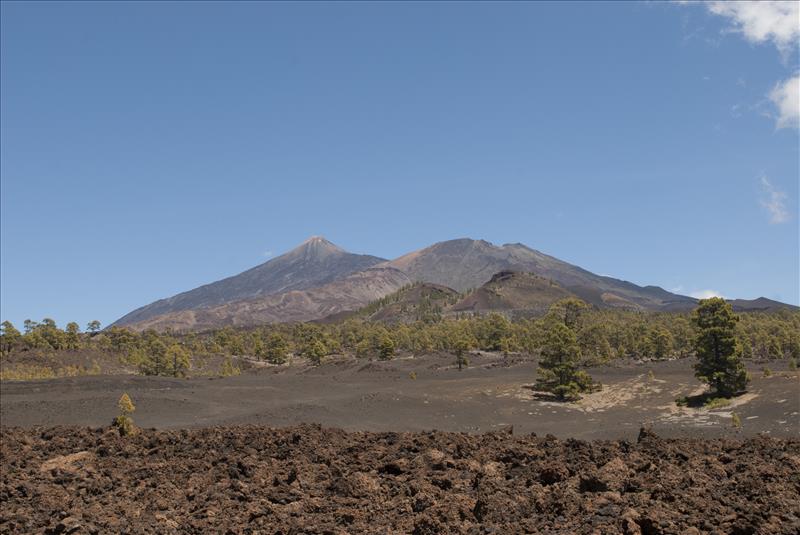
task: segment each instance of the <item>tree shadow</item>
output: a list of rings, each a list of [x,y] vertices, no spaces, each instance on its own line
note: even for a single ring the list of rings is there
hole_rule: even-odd
[[[744,390],[729,397],[723,396],[716,392],[712,391],[705,392],[701,394],[690,396],[686,396],[676,399],[676,403],[680,406],[683,406],[691,408],[706,408],[709,404],[713,404],[717,400],[724,400],[729,402],[746,393],[748,391]]]
[[[549,401],[561,403],[568,403],[573,400],[567,399],[563,399],[549,392],[538,390],[536,389],[535,385],[522,385],[522,388],[526,389],[531,391],[534,399],[538,401]]]

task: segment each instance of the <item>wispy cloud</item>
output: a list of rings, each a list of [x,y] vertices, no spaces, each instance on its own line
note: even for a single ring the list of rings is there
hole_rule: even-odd
[[[721,293],[715,290],[708,289],[704,290],[700,290],[691,292],[688,295],[697,299],[707,299],[713,297],[725,297]]]
[[[269,250],[265,251],[262,254],[263,257],[268,258],[273,256],[273,251]]]
[[[800,128],[800,74],[778,83],[769,94],[769,98],[775,105],[778,111],[777,122],[776,124],[777,128]]]
[[[772,42],[782,54],[787,55],[800,38],[800,3],[793,1],[712,1],[707,3],[707,7],[710,12],[728,19],[731,24],[731,30],[741,34],[749,41],[755,43]]]
[[[769,1],[765,0],[753,1],[720,1],[714,0],[703,2],[710,13],[725,18],[729,24],[725,31],[740,34],[749,42],[757,44],[772,43],[780,53],[785,63],[800,45],[800,1]],[[768,114],[776,119],[776,128],[800,128],[800,73],[786,80],[779,82],[767,96],[778,112]],[[736,83],[744,87],[745,81],[740,78]],[[690,2],[679,2],[686,5]]]
[[[678,285],[678,286],[671,288],[670,292],[677,294],[683,295],[687,295],[694,298],[699,299],[706,299],[712,297],[724,297],[721,292],[715,290],[709,289],[698,290],[692,291],[687,292],[682,285]]]
[[[786,193],[775,188],[765,175],[762,175],[759,180],[762,191],[761,205],[766,209],[770,217],[769,221],[773,224],[780,224],[789,221],[789,212],[786,206],[786,201],[787,197]]]

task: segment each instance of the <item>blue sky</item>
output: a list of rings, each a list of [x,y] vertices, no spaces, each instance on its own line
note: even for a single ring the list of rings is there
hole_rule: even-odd
[[[738,11],[723,4],[593,3],[129,3],[2,3],[1,177],[2,181],[2,318],[21,324],[25,318],[110,322],[138,306],[250,268],[318,233],[347,249],[391,258],[441,240],[467,236],[499,243],[520,242],[599,273],[688,293],[713,292],[732,297],[769,297],[798,304],[798,210],[797,47],[799,16],[794,6],[771,5]]]

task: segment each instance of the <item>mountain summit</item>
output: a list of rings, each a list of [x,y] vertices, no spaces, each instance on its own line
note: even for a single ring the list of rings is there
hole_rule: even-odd
[[[336,255],[349,254],[344,250],[321,236],[312,236],[303,242],[298,246],[285,254],[284,257],[303,258],[307,260],[318,260]]]
[[[237,301],[249,300],[290,291],[315,288],[364,270],[386,260],[374,256],[349,253],[320,236],[313,236],[288,252],[244,272],[150,304],[135,310],[119,319],[115,324],[120,325],[136,324],[157,316],[184,311],[206,308]]]

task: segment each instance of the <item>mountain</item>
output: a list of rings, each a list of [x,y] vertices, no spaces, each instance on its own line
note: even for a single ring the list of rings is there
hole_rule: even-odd
[[[800,310],[800,307],[799,307],[762,297],[750,300],[744,299],[732,299],[727,300],[732,306],[735,311],[740,312],[775,311],[783,309],[793,311]]]
[[[552,280],[529,273],[503,271],[494,275],[488,282],[472,292],[449,308],[450,312],[486,312],[490,311],[523,312],[527,315],[536,315],[545,313],[551,304],[557,301],[574,295]]]
[[[673,294],[657,286],[642,286],[610,277],[598,275],[518,243],[499,246],[483,240],[461,239],[440,242],[390,261],[373,256],[349,253],[321,237],[312,237],[287,253],[240,274],[149,304],[126,315],[114,324],[139,330],[148,329],[202,330],[229,325],[246,326],[275,322],[322,320],[331,321],[355,315],[380,321],[406,321],[432,312],[446,314],[500,310],[529,315],[543,312],[549,304],[563,297],[576,296],[596,306],[648,311],[683,311],[692,309],[697,301],[690,297]],[[769,310],[789,306],[760,297],[756,300],[732,300],[736,310]],[[363,307],[398,291],[403,290],[370,309]]]
[[[386,260],[375,256],[355,254],[345,251],[322,237],[313,236],[291,251],[237,275],[158,301],[137,309],[119,319],[114,325],[120,326],[149,323],[154,317],[203,309],[238,301],[246,301],[285,292],[315,288],[369,268]]]
[[[602,306],[620,306],[650,310],[680,310],[692,308],[697,301],[689,297],[673,294],[655,286],[642,287],[629,282],[598,275],[518,243],[498,246],[483,240],[457,239],[438,243],[431,246],[405,255],[380,265],[399,269],[404,272],[414,281],[423,281],[442,285],[463,292],[471,288],[477,288],[501,271],[514,271],[531,273],[555,281],[568,291],[595,305]]]

